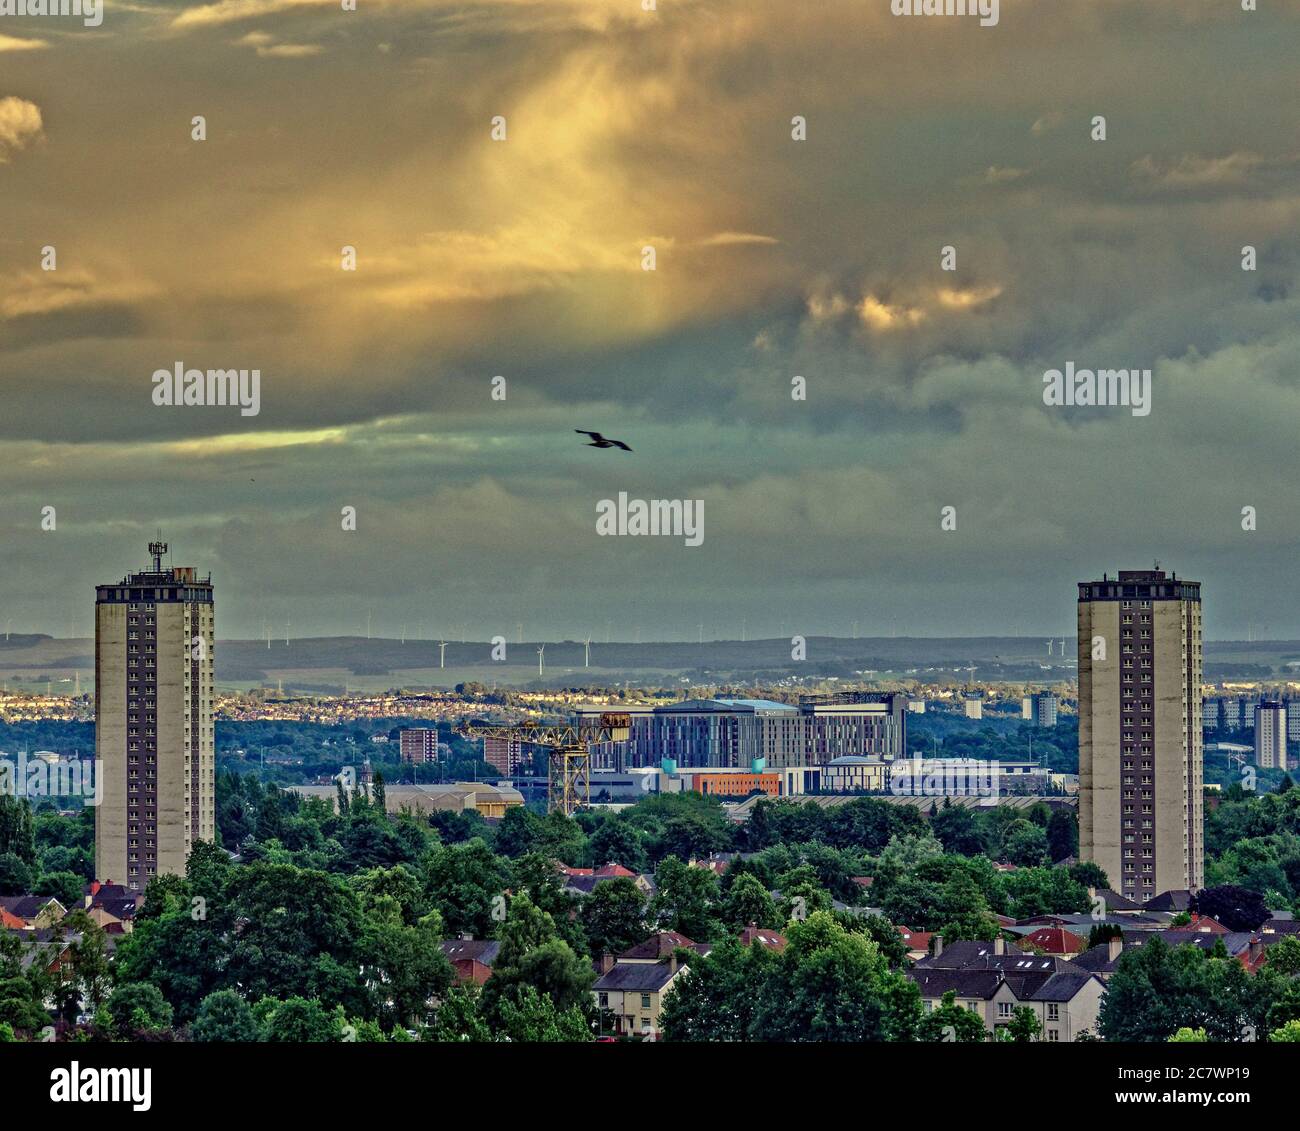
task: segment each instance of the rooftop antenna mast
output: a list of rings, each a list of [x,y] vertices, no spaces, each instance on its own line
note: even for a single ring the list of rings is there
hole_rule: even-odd
[[[153,561],[153,573],[162,573],[161,558],[168,553],[168,543],[161,541],[161,535],[159,530],[159,540],[149,542],[148,549]]]

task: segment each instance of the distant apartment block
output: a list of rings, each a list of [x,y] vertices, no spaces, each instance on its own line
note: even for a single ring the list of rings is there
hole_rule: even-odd
[[[1154,569],[1125,572],[1078,584],[1080,811],[1080,857],[1100,864],[1115,889],[1131,900],[1143,901],[1165,891],[1204,887],[1202,705],[1202,627],[1200,585]]]
[[[1058,701],[1055,693],[1043,691],[1026,697],[1022,700],[1022,717],[1031,722],[1033,726],[1046,728],[1055,727],[1057,723]]]
[[[213,694],[214,608],[211,578],[198,578],[193,567],[161,567],[167,544],[151,542],[152,567],[96,589],[96,752],[103,784],[101,803],[95,809],[95,877],[141,892],[155,875],[183,875],[191,849],[200,841],[215,839]]]
[[[438,741],[436,729],[410,728],[399,731],[401,762],[408,764],[432,764],[438,762]]]
[[[1260,701],[1254,707],[1254,745],[1255,765],[1261,768],[1288,770],[1287,746],[1287,707],[1279,701]]]
[[[1287,716],[1287,739],[1292,742],[1300,742],[1300,700],[1284,700]]]
[[[966,696],[963,701],[963,709],[965,717],[969,719],[979,720],[983,718],[983,698],[979,696]]]
[[[518,738],[500,738],[486,737],[484,741],[484,750],[483,759],[503,776],[509,778],[517,774],[524,759],[522,744]]]

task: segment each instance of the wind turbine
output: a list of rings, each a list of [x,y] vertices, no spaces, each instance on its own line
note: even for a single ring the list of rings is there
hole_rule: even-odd
[[[290,619],[286,616],[285,633],[285,645],[288,647],[289,643]]]
[[[371,624],[372,610],[368,609],[367,612],[367,618],[366,637],[368,641],[371,639]]]
[[[543,676],[544,653],[545,644],[543,644],[538,647],[537,652],[539,660],[539,679]]]
[[[516,625],[517,631],[517,643],[522,645],[522,623],[520,622]]]
[[[589,635],[584,644],[584,667],[589,667],[589,653],[591,640]]]
[[[440,669],[445,668],[445,650],[448,643],[444,641],[439,641],[440,655]]]

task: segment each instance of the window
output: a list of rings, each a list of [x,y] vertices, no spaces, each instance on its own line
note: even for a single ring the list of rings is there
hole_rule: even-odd
[[[1012,1004],[1008,1002],[1000,1002],[998,1005],[998,1015],[1000,1018],[1005,1017],[1010,1017],[1012,1014]]]
[[[651,1006],[651,995],[647,993],[643,993],[641,996],[641,1007],[648,1010]]]
[[[1059,1020],[1059,1003],[1047,1003],[1047,1020],[1051,1021],[1055,1021]]]

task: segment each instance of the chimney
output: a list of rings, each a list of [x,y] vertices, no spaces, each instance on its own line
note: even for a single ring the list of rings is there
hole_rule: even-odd
[[[994,941],[994,954],[999,956],[1006,955],[1006,942],[1004,937],[999,934]]]
[[[1113,962],[1118,959],[1123,949],[1124,944],[1122,937],[1112,937],[1107,941],[1108,949],[1108,961]]]
[[[674,951],[668,958],[670,973],[675,973],[678,968],[678,957],[676,951]]]
[[[1264,944],[1261,936],[1255,934],[1250,941],[1248,951],[1248,960],[1253,967],[1256,964],[1264,953]]]
[[[937,932],[932,938],[933,946],[933,956],[937,958],[942,955],[943,949],[943,936]]]
[[[604,975],[612,970],[615,964],[615,959],[613,953],[605,952],[600,956],[599,965],[600,974]]]

